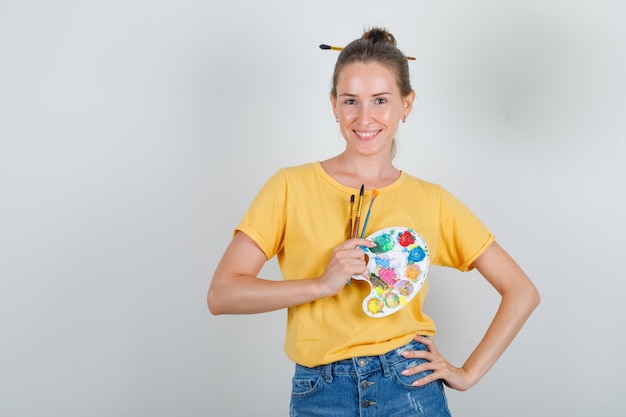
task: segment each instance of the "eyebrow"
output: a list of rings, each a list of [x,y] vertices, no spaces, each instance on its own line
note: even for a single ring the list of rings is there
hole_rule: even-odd
[[[340,97],[355,97],[359,95],[352,93],[351,93],[344,93],[337,95]],[[386,95],[391,95],[391,93],[389,92],[379,92],[381,93],[376,93],[370,96],[372,97],[376,97]]]

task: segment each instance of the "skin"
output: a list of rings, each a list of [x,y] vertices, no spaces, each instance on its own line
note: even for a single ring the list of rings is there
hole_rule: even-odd
[[[355,189],[365,182],[373,188],[382,188],[398,179],[400,171],[392,165],[392,144],[402,118],[410,115],[415,93],[403,97],[392,73],[387,67],[377,63],[353,63],[343,68],[337,80],[337,96],[330,96],[333,111],[339,122],[339,126],[346,143],[346,148],[341,154],[322,162],[323,168],[338,181]],[[207,296],[208,306],[212,314],[250,314],[278,310],[334,295],[345,288],[345,283],[352,275],[365,273],[364,253],[358,246],[373,247],[372,241],[357,238],[348,240],[334,249],[322,275],[298,280],[281,281],[269,280],[257,277],[267,258],[252,239],[239,231],[232,239],[215,271]],[[442,356],[432,339],[416,335],[414,340],[426,344],[428,351],[405,351],[406,358],[422,358],[428,362],[406,370],[404,375],[411,375],[429,370],[434,372],[416,381],[414,385],[422,385],[440,379],[452,388],[463,391],[468,389],[479,381],[503,353],[539,302],[539,293],[525,273],[497,242],[492,243],[473,265],[501,296],[500,306],[483,338],[461,367],[455,367]]]
[[[338,119],[341,132],[346,142],[346,149],[342,154],[321,163],[326,171],[338,181],[354,188],[359,188],[361,183],[366,183],[373,188],[381,188],[394,182],[400,175],[400,170],[393,166],[391,157],[393,140],[397,132],[400,120],[410,114],[415,95],[412,91],[408,96],[402,97],[393,73],[386,67],[376,63],[354,63],[343,68],[337,79],[337,96],[330,96],[333,111]]]
[[[403,353],[406,358],[425,358],[428,362],[405,371],[404,375],[410,375],[427,370],[433,371],[433,373],[415,382],[414,385],[423,385],[438,379],[442,380],[450,387],[461,391],[465,391],[477,383],[495,363],[512,341],[540,300],[538,291],[520,267],[505,251],[498,243],[494,241],[473,264],[485,279],[494,287],[501,297],[500,305],[483,338],[462,366],[457,368],[448,362],[440,353],[431,339],[416,335],[415,340],[424,344],[428,347],[428,351],[410,351]]]

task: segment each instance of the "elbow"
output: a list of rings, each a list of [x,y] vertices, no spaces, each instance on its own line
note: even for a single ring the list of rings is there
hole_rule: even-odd
[[[537,288],[529,280],[524,284],[510,289],[510,291],[505,291],[501,293],[503,300],[506,299],[513,303],[518,311],[522,314],[527,317],[537,308],[541,300],[540,294]]]
[[[216,294],[215,290],[210,288],[207,295],[207,304],[209,311],[212,315],[219,315],[224,314],[224,311],[221,305],[220,306],[219,298]]]
[[[530,284],[526,291],[525,298],[526,298],[528,307],[531,312],[535,310],[537,308],[541,301],[541,297],[539,292],[537,288],[532,284]]]
[[[220,314],[219,309],[216,308],[215,304],[211,301],[210,297],[207,297],[207,304],[210,314],[214,315],[218,315]]]
[[[535,308],[540,304],[541,300],[541,296],[537,288],[536,287],[532,287],[534,288],[533,298],[534,304],[534,308]]]

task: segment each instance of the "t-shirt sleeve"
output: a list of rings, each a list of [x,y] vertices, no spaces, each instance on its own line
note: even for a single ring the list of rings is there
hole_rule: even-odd
[[[239,231],[243,232],[256,242],[269,260],[275,255],[282,249],[284,238],[284,232],[286,220],[286,198],[288,189],[286,179],[281,170],[272,175],[255,196],[243,218],[233,232]]]
[[[473,263],[495,239],[492,234],[473,212],[472,212],[449,192],[442,188],[440,195],[439,215],[440,219],[440,236],[437,253],[433,263],[439,265],[452,267],[462,271],[468,271],[473,269]]]

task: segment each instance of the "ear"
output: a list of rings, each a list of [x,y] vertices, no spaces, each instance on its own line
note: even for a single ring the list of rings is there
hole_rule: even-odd
[[[407,116],[411,113],[412,108],[415,97],[415,93],[416,92],[412,91],[403,99],[404,101],[404,115]]]
[[[332,93],[333,92],[329,93],[332,109],[335,118],[337,118],[337,101],[336,97],[334,97]]]

